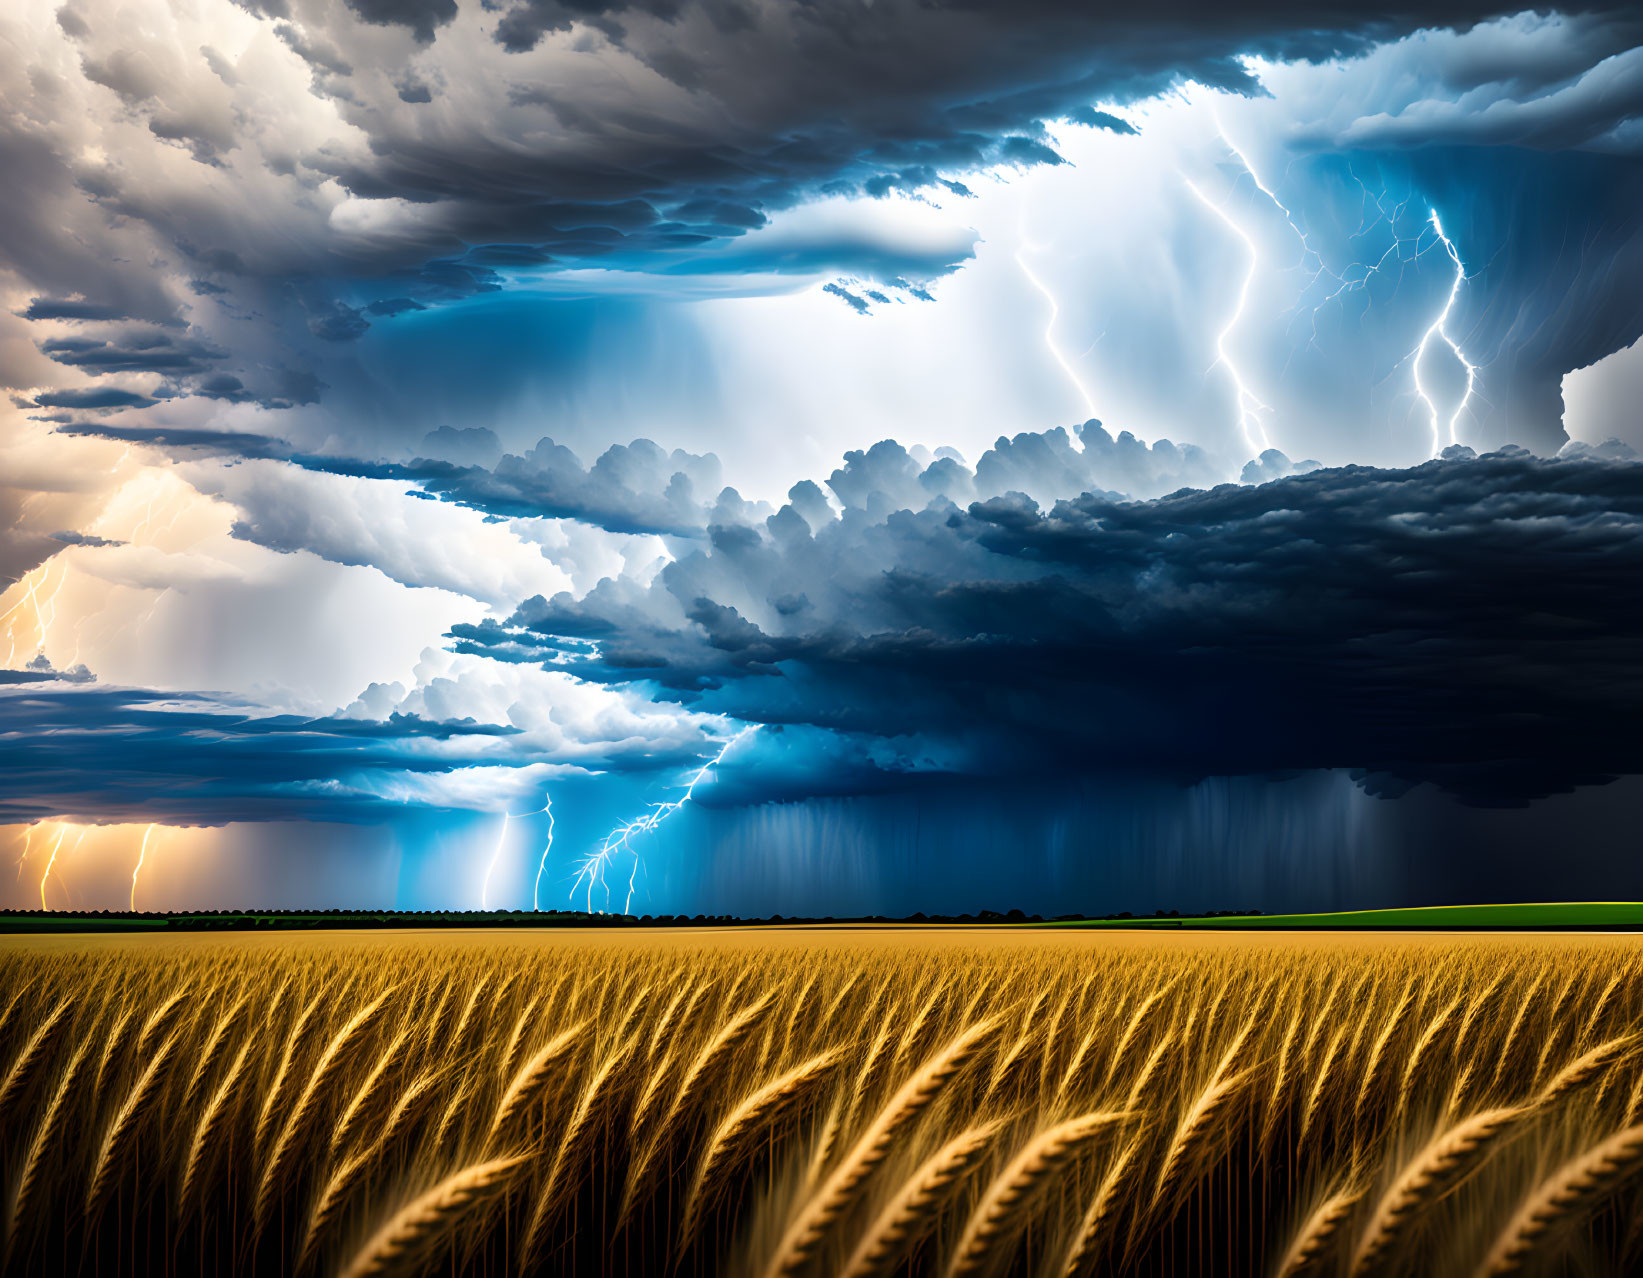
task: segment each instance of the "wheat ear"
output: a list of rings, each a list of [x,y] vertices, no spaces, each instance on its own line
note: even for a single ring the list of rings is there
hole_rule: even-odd
[[[30,1082],[47,1057],[53,1038],[64,1022],[71,1005],[71,999],[61,999],[24,1045],[0,1085],[0,1116],[4,1116]]]
[[[395,1061],[409,1036],[409,1029],[401,1029],[379,1054],[375,1064],[355,1091],[343,1111],[334,1124],[330,1141],[331,1152],[335,1154],[351,1143],[369,1113],[390,1067]]]
[[[322,1188],[310,1213],[309,1220],[295,1269],[302,1270],[315,1250],[321,1238],[341,1211],[353,1189],[360,1183],[373,1161],[376,1150],[372,1147],[354,1154],[337,1166]]]
[[[1141,1149],[1141,1140],[1137,1135],[1125,1145],[1106,1172],[1079,1225],[1077,1232],[1064,1257],[1061,1268],[1062,1278],[1075,1278],[1095,1260],[1098,1246],[1110,1234],[1121,1203],[1119,1192]]]
[[[704,1203],[704,1192],[716,1177],[725,1176],[751,1143],[766,1133],[779,1116],[802,1103],[819,1084],[831,1076],[842,1055],[842,1049],[835,1048],[806,1060],[749,1095],[724,1118],[709,1141],[684,1202],[679,1244],[681,1253],[694,1235],[698,1215]]]
[[[525,1160],[521,1155],[469,1166],[452,1175],[402,1208],[370,1239],[343,1272],[343,1278],[370,1278],[417,1271],[441,1239],[450,1237],[459,1227],[469,1222],[479,1208],[507,1189],[515,1169]]]
[[[391,988],[357,1013],[334,1034],[322,1052],[292,1112],[283,1127],[270,1153],[255,1195],[254,1215],[259,1226],[265,1221],[280,1188],[287,1163],[293,1158],[298,1139],[317,1113],[353,1048],[366,1037],[384,1012],[388,1001],[396,991]]]
[[[287,1037],[280,1060],[264,1101],[255,1130],[255,1145],[258,1150],[262,1150],[271,1129],[298,1046],[318,1006],[322,992],[316,992],[302,1010]]]
[[[183,1096],[181,1107],[184,1111],[192,1110],[194,1100],[207,1076],[228,1049],[230,1042],[230,1032],[247,1000],[243,993],[227,1012],[217,1018],[206,1044],[197,1057]]]
[[[1546,1107],[1584,1087],[1626,1056],[1638,1043],[1640,1037],[1634,1033],[1611,1039],[1595,1047],[1564,1067],[1548,1081],[1531,1103],[1536,1108]]]
[[[994,1120],[968,1129],[941,1147],[918,1167],[868,1227],[843,1269],[842,1278],[885,1278],[933,1227],[939,1214],[983,1156],[1002,1120]]]
[[[1378,1268],[1405,1234],[1423,1207],[1449,1192],[1481,1163],[1529,1110],[1525,1107],[1488,1109],[1439,1133],[1407,1162],[1394,1183],[1381,1197],[1357,1244],[1350,1268],[1351,1278],[1357,1278]]]
[[[540,994],[532,996],[514,1023],[502,1055],[502,1074],[505,1078],[511,1076],[514,1071],[517,1055],[525,1040],[525,1032],[533,1012],[540,999]]]
[[[201,1115],[192,1138],[185,1166],[179,1201],[184,1207],[189,1202],[192,1189],[201,1170],[206,1152],[215,1142],[217,1135],[226,1124],[231,1113],[230,1100],[244,1075],[252,1044],[248,1040],[241,1048]]]
[[[1345,1188],[1327,1197],[1302,1223],[1278,1267],[1277,1278],[1295,1278],[1317,1267],[1336,1244],[1353,1211],[1365,1196],[1366,1186]]]
[[[51,1147],[76,1079],[88,1053],[89,1039],[82,1039],[71,1056],[57,1085],[53,1092],[25,1158],[11,1212],[11,1225],[6,1237],[8,1250],[21,1226],[47,1150]]]
[[[1479,1278],[1491,1278],[1514,1273],[1552,1238],[1580,1224],[1595,1206],[1643,1167],[1643,1124],[1626,1128],[1569,1161],[1540,1183],[1508,1222],[1477,1271]]]
[[[580,1021],[552,1039],[521,1066],[500,1100],[487,1136],[487,1143],[494,1145],[502,1131],[540,1096],[556,1066],[579,1043],[586,1021]]]
[[[946,1272],[948,1278],[967,1278],[981,1272],[989,1258],[1001,1251],[1005,1243],[1024,1227],[1031,1202],[1046,1189],[1057,1174],[1102,1133],[1129,1116],[1120,1111],[1100,1111],[1076,1117],[1053,1126],[1032,1139],[994,1179],[970,1215]]]
[[[175,1031],[161,1046],[130,1091],[103,1139],[87,1190],[86,1214],[89,1219],[95,1215],[112,1183],[126,1150],[142,1121],[151,1110],[159,1095],[159,1085],[178,1037]]]
[[[574,1188],[570,1179],[570,1170],[580,1153],[580,1146],[595,1122],[600,1106],[604,1104],[616,1078],[635,1048],[637,1039],[630,1039],[609,1052],[584,1087],[576,1108],[566,1126],[524,1238],[522,1256],[527,1265],[533,1255],[543,1229],[564,1198]]]
[[[138,1060],[147,1059],[152,1048],[165,1034],[181,1007],[188,990],[186,984],[165,999],[146,1019],[137,1041],[136,1054]]]
[[[1163,1204],[1177,1189],[1202,1146],[1208,1142],[1221,1118],[1236,1100],[1244,1085],[1252,1076],[1248,1069],[1229,1076],[1221,1076],[1221,1070],[1200,1093],[1178,1124],[1161,1166],[1152,1198],[1153,1208]]]
[[[804,1266],[817,1250],[827,1230],[854,1201],[861,1184],[886,1157],[896,1134],[923,1111],[968,1061],[978,1053],[1000,1026],[996,1016],[964,1030],[924,1065],[891,1097],[836,1169],[805,1204],[785,1232],[765,1273],[767,1278],[791,1274]]]

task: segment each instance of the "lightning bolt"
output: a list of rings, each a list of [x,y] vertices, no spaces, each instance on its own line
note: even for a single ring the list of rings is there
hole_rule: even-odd
[[[578,868],[570,892],[573,902],[577,892],[585,887],[588,913],[593,913],[592,896],[595,884],[605,889],[608,904],[609,890],[605,880],[606,868],[617,854],[632,854],[633,860],[622,913],[629,913],[640,864],[640,856],[633,842],[641,835],[653,831],[690,801],[697,786],[709,772],[714,770],[735,744],[757,730],[757,725],[748,725],[727,740],[715,755],[699,767],[678,799],[654,805],[641,816],[619,825],[607,835],[600,846],[585,857]]]
[[[488,909],[488,890],[491,877],[501,855],[505,845],[507,833],[512,814],[505,811],[503,815],[503,820],[497,843],[487,867],[482,881],[481,900],[481,909]]]
[[[19,628],[24,618],[17,616],[25,607],[32,613],[33,623],[29,633],[33,634],[33,642],[24,646],[24,650],[43,651],[51,624],[55,619],[55,598],[67,575],[66,567],[60,571],[56,586],[47,591],[51,568],[49,562],[29,572],[16,584],[21,586],[21,596],[0,615],[0,620],[10,619],[7,629],[10,644],[6,666],[13,667],[18,654],[19,640]]]
[[[481,909],[488,909],[488,893],[490,881],[505,848],[509,826],[513,819],[524,819],[544,813],[551,815],[551,799],[543,808],[524,814],[513,814],[505,811],[497,842],[483,876],[481,888]],[[549,841],[551,847],[551,823]]]
[[[32,823],[25,828],[25,836],[22,850],[16,863],[19,881],[25,863],[30,853],[33,834],[39,823]]]
[[[135,895],[137,888],[138,878],[145,861],[147,847],[155,825],[154,823],[150,823],[145,831],[140,847],[139,857],[133,871],[131,882],[130,902],[129,907],[131,911],[135,913]]]
[[[59,828],[57,837],[52,847],[49,859],[40,883],[41,910],[47,910],[45,891],[46,884],[50,876],[68,828],[66,824]],[[72,850],[78,849],[86,834],[86,829],[81,829]]]
[[[1457,443],[1457,428],[1459,420],[1475,390],[1477,369],[1465,356],[1459,345],[1447,330],[1448,321],[1463,284],[1467,278],[1464,265],[1455,245],[1444,231],[1437,209],[1431,208],[1429,222],[1454,265],[1455,271],[1449,292],[1442,309],[1422,338],[1413,355],[1413,371],[1416,393],[1426,406],[1431,417],[1433,436],[1433,456],[1438,455],[1443,446],[1439,425],[1439,410],[1421,378],[1421,363],[1435,338],[1447,346],[1466,371],[1466,390],[1448,421],[1448,444]]]
[[[1097,417],[1095,400],[1071,361],[1060,348],[1055,339],[1055,330],[1060,311],[1059,304],[1053,292],[1028,265],[1023,255],[1031,246],[1024,243],[1014,256],[1014,260],[1026,279],[1047,301],[1049,312],[1043,332],[1044,344],[1082,400],[1087,417]]]
[[[1446,345],[1466,372],[1466,390],[1447,422],[1448,444],[1456,443],[1458,423],[1476,391],[1477,369],[1448,330],[1448,322],[1467,274],[1457,248],[1444,230],[1437,210],[1431,207],[1418,235],[1399,234],[1398,225],[1410,200],[1404,199],[1388,210],[1386,193],[1378,196],[1354,173],[1366,204],[1354,239],[1361,238],[1385,221],[1393,241],[1373,264],[1356,261],[1338,272],[1330,268],[1288,206],[1262,178],[1244,151],[1220,128],[1221,139],[1262,194],[1280,212],[1302,246],[1302,266],[1311,272],[1310,286],[1325,275],[1337,285],[1312,309],[1313,327],[1311,345],[1317,341],[1317,316],[1324,306],[1350,292],[1367,289],[1369,281],[1395,260],[1400,268],[1440,246],[1454,265],[1454,275],[1445,302],[1415,348],[1393,368],[1411,362],[1416,394],[1431,416],[1434,456],[1445,446],[1439,408],[1421,377],[1421,365],[1435,341]],[[1243,239],[1254,255],[1253,243],[1220,207],[1215,209]],[[1235,370],[1231,372],[1240,389],[1241,409],[1246,391]],[[1234,323],[1241,312],[1249,281],[1247,277]],[[1218,342],[1217,349],[1225,362],[1224,347]],[[1375,209],[1374,221],[1369,220],[1369,207]],[[1426,234],[1429,227],[1434,238],[1428,242]],[[1194,185],[1194,193],[1209,203]]]
[[[1218,334],[1215,346],[1217,358],[1213,366],[1224,367],[1235,388],[1239,428],[1253,454],[1257,456],[1272,446],[1262,422],[1262,415],[1272,411],[1251,389],[1227,349],[1227,340],[1240,323],[1248,302],[1248,295],[1260,263],[1259,254],[1253,239],[1222,206],[1212,202],[1194,182],[1186,178],[1186,184],[1195,196],[1226,225],[1243,244],[1248,256],[1248,264],[1239,292],[1235,308]]]
[[[548,816],[548,828],[546,842],[542,851],[538,871],[533,888],[533,910],[540,911],[539,897],[541,880],[552,848],[554,835],[554,820],[552,812],[551,797],[549,797],[542,811]]]

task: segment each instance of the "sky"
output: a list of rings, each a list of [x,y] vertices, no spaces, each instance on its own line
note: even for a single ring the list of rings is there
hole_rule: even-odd
[[[719,0],[23,0],[0,13],[0,845],[0,907],[104,909],[377,907],[817,915],[1322,908],[1643,895],[1634,833],[1643,817],[1643,343],[1643,19],[1630,7],[1529,11],[1466,0],[1411,5],[1171,0],[1130,14],[1066,3]]]

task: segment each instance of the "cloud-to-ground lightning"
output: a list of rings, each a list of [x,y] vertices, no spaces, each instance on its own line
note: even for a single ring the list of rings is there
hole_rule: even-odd
[[[148,845],[156,823],[150,823],[145,830],[140,846],[138,859],[132,873],[129,906],[130,910],[136,912],[135,897],[139,876],[145,862]]]
[[[609,888],[605,880],[606,869],[618,854],[631,855],[633,859],[622,913],[629,913],[641,859],[634,841],[641,835],[653,831],[690,801],[697,786],[725,757],[729,750],[745,737],[757,730],[757,725],[748,725],[728,739],[714,756],[701,765],[691,778],[679,798],[654,805],[642,815],[615,827],[597,848],[588,854],[579,865],[570,893],[573,902],[578,891],[586,889],[587,912],[593,913],[592,894],[596,884],[605,890],[608,903]]]
[[[1247,306],[1249,292],[1259,268],[1260,258],[1253,238],[1223,207],[1212,202],[1195,183],[1187,179],[1186,184],[1193,194],[1229,228],[1245,246],[1248,262],[1234,309],[1216,337],[1217,365],[1225,368],[1233,384],[1236,396],[1238,425],[1247,445],[1255,456],[1272,447],[1261,416],[1272,411],[1253,391],[1227,348],[1227,341],[1239,324]]]
[[[512,814],[504,810],[502,823],[495,848],[485,870],[481,887],[481,909],[488,909],[488,891],[491,878],[505,845]]]
[[[552,809],[551,796],[548,796],[542,812],[548,816],[548,826],[546,840],[540,857],[538,870],[533,887],[533,910],[540,911],[539,897],[541,881],[552,848],[554,835],[554,819]]]
[[[1457,444],[1457,425],[1475,390],[1477,370],[1448,331],[1447,324],[1467,275],[1456,246],[1444,231],[1436,208],[1430,211],[1430,224],[1454,265],[1455,271],[1449,292],[1442,309],[1424,335],[1414,355],[1413,370],[1416,392],[1430,413],[1433,433],[1433,454],[1437,455],[1445,445],[1440,433],[1438,408],[1421,377],[1421,363],[1435,338],[1447,346],[1466,371],[1466,390],[1448,421],[1448,444]]]
[[[481,886],[481,909],[488,909],[488,895],[491,879],[505,849],[511,820],[524,819],[544,813],[549,813],[551,820],[551,798],[543,808],[525,814],[513,814],[504,810],[502,824],[495,847],[485,869]]]
[[[47,909],[45,889],[68,829],[68,825],[64,824],[60,827],[56,838],[53,844],[49,858],[40,882],[40,897],[42,910]],[[85,837],[87,832],[83,827],[79,833],[73,848],[78,848]]]

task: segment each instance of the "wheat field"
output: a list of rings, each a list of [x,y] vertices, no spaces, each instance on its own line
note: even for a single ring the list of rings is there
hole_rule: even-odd
[[[1412,1274],[1596,1274],[1638,1272],[1643,1255],[1643,967],[1629,938],[1232,936],[838,929],[781,931],[5,938],[0,944],[0,1220],[7,1273],[162,1274],[584,1273],[713,1275]]]

